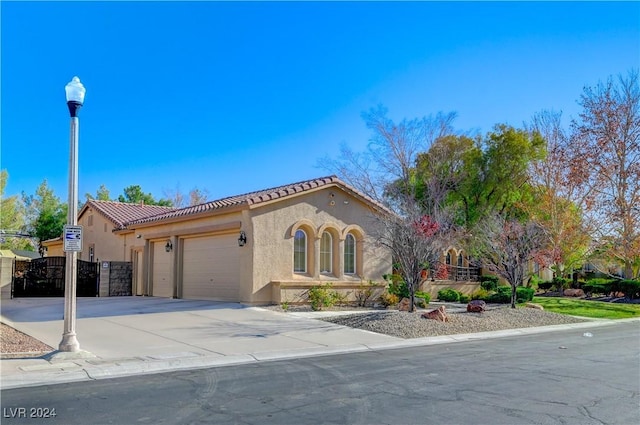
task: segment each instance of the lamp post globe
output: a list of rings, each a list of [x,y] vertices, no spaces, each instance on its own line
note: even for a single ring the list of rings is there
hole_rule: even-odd
[[[84,102],[86,90],[78,77],[74,77],[65,87],[66,99],[70,114],[70,143],[69,166],[68,207],[67,226],[77,226],[78,172],[78,133],[79,127],[78,112]],[[64,328],[62,338],[59,347],[60,352],[76,352],[81,350],[76,336],[76,298],[77,276],[77,247],[73,247],[67,250],[65,241],[66,264],[65,269],[64,314]]]

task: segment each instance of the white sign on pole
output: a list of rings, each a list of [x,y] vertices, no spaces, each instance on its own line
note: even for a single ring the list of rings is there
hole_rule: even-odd
[[[64,225],[64,252],[77,252],[82,251],[82,226]]]

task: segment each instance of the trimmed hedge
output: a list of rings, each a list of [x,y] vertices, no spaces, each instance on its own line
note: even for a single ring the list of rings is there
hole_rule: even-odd
[[[458,302],[460,298],[460,293],[450,288],[446,288],[439,291],[438,292],[438,298],[440,301],[451,302]]]
[[[485,276],[480,276],[480,284],[481,288],[486,290],[489,291],[496,291],[498,287],[499,279],[497,276],[487,275]]]

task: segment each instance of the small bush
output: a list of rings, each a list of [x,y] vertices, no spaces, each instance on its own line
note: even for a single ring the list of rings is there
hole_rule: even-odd
[[[481,276],[480,279],[480,285],[482,289],[489,291],[494,291],[498,288],[499,278],[496,276],[489,275],[485,276]]]
[[[389,292],[386,292],[381,295],[379,300],[385,307],[389,307],[389,306],[398,304],[399,303],[399,299],[397,295],[388,293]]]
[[[478,289],[472,293],[471,298],[473,300],[482,300],[487,301],[485,300],[489,297],[490,293],[488,290],[482,289]]]
[[[640,281],[630,280],[620,280],[616,285],[619,292],[625,293],[625,297],[632,299],[640,298]]]
[[[323,309],[325,307],[331,307],[337,303],[344,300],[344,296],[337,292],[331,289],[332,287],[330,283],[328,283],[323,286],[315,286],[309,289],[309,299],[311,306],[314,311],[318,311]]]
[[[416,291],[415,296],[416,298],[420,298],[423,299],[426,304],[429,304],[431,297],[430,293],[426,292],[418,291]]]
[[[391,294],[397,295],[399,299],[406,298],[410,297],[408,285],[403,281],[399,279],[397,275],[393,275],[391,279],[388,279],[388,286],[387,291]]]
[[[426,308],[427,304],[424,299],[420,298],[416,298],[415,303],[416,306],[420,308]]]
[[[582,288],[585,293],[593,295],[601,295],[605,296],[617,290],[618,285],[615,280],[611,279],[596,278],[588,281],[584,284]]]
[[[565,289],[569,289],[572,282],[571,279],[564,278],[560,277],[554,277],[552,280],[552,286],[557,290],[555,291],[561,292]]]
[[[553,282],[551,281],[542,281],[537,283],[539,284],[537,285],[538,289],[543,290],[546,292],[551,289],[552,285],[553,287]]]
[[[374,289],[376,285],[373,281],[369,280],[367,286],[363,283],[360,284],[358,290],[355,291],[355,295],[356,301],[358,306],[363,307],[369,303],[374,292]]]
[[[468,303],[471,299],[471,297],[469,295],[461,294],[459,298],[459,302],[464,304]]]
[[[487,296],[489,297],[483,301],[490,303],[502,303],[502,304],[511,302],[511,286],[498,286],[496,292]]]
[[[517,287],[516,288],[516,300],[519,304],[520,303],[531,301],[533,300],[533,297],[535,292],[533,288],[523,287],[524,286],[519,286]]]
[[[439,291],[438,292],[438,298],[440,301],[453,302],[458,302],[460,298],[460,293],[450,288],[446,288]]]

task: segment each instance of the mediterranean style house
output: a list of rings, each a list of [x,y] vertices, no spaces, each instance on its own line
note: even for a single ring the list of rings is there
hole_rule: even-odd
[[[180,209],[137,204],[90,200],[79,212],[79,224],[83,226],[83,246],[79,258],[86,261],[130,261],[132,265],[133,294],[190,299],[206,299],[261,304],[304,301],[306,291],[313,286],[329,283],[335,288],[352,293],[369,280],[383,282],[383,275],[392,272],[391,254],[372,242],[374,215],[388,212],[385,207],[333,176],[329,176],[225,198]],[[60,238],[44,242],[48,256],[64,255]]]

